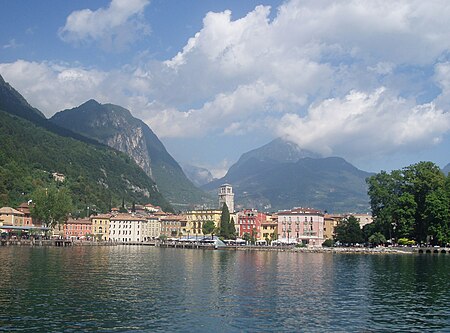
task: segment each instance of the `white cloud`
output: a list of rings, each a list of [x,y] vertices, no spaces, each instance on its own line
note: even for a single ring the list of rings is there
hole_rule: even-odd
[[[147,122],[160,137],[193,137],[213,135],[245,135],[258,131],[273,131],[312,149],[330,154],[347,153],[352,154],[389,153],[436,143],[449,128],[447,111],[450,105],[449,63],[445,62],[450,51],[449,26],[450,8],[445,1],[398,0],[394,1],[352,0],[340,1],[291,0],[276,9],[260,5],[243,17],[234,20],[231,11],[205,14],[203,26],[172,59],[135,64],[109,72],[64,64],[57,66],[53,63],[36,63],[21,61],[0,65],[0,72],[33,104],[49,115],[61,109],[78,105],[90,98],[122,105]],[[96,42],[111,46],[123,44],[149,31],[141,15],[148,1],[112,1],[108,8],[72,12],[59,34],[67,42]],[[121,39],[122,30],[133,35],[130,39]],[[417,101],[422,94],[428,96],[427,103]],[[276,11],[275,17],[270,19],[271,12]]]
[[[107,79],[114,77],[115,73],[107,73],[95,70],[89,70],[50,63],[46,63],[28,62],[23,60],[19,60],[13,63],[0,64],[0,72],[3,77],[7,81],[27,99],[29,103],[42,111],[45,115],[50,116],[60,110],[76,106],[92,98],[106,102],[112,99],[112,92],[117,90],[112,84],[112,80]],[[111,91],[107,90],[111,87]]]
[[[121,49],[129,44],[150,33],[150,26],[144,22],[141,16],[145,7],[149,4],[149,0],[112,0],[110,4],[107,8],[101,8],[95,11],[89,9],[85,9],[72,12],[67,18],[65,26],[59,29],[59,37],[66,42],[78,44],[83,43],[98,42],[104,48],[109,50],[114,49]]]
[[[432,145],[439,142],[443,134],[450,129],[450,114],[438,108],[432,103],[417,105],[413,101],[390,95],[383,87],[369,93],[353,91],[343,98],[334,98],[323,101],[315,106],[311,106],[306,117],[301,117],[295,114],[285,114],[276,128],[277,133],[282,137],[303,147],[327,155],[337,155],[349,157],[363,156],[367,157],[379,154],[387,154],[401,150],[411,150]]]
[[[11,39],[7,44],[3,45],[3,49],[15,49],[21,46],[21,44],[17,43],[18,42],[14,39]]]

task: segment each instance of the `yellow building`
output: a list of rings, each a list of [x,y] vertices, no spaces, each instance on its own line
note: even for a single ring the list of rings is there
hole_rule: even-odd
[[[267,214],[266,221],[261,223],[261,227],[259,235],[260,235],[258,240],[265,241],[268,239],[270,244],[270,241],[277,239],[278,235],[277,236],[278,230],[278,217],[275,215],[271,216]]]
[[[336,226],[338,225],[342,218],[342,215],[335,215],[325,214],[324,217],[324,239],[334,239],[334,235]]]
[[[220,227],[221,210],[210,210],[206,209],[204,210],[198,210],[188,211],[186,214],[186,226],[185,231],[188,236],[198,236],[196,235],[203,236],[202,228],[204,222],[209,221],[213,221],[216,228]]]
[[[23,226],[24,222],[23,224],[24,213],[10,207],[4,207],[0,208],[0,223],[4,225],[15,226]]]
[[[109,229],[110,219],[111,215],[106,214],[102,214],[104,215],[91,216],[92,230],[92,232],[94,236],[97,240],[108,241],[109,241],[110,238],[109,233]]]

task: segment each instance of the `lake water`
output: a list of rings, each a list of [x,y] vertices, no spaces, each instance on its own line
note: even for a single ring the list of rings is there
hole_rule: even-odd
[[[424,332],[450,332],[450,254],[390,255],[335,254],[179,249],[129,246],[97,247],[86,247],[65,248],[45,247],[0,247],[0,331],[51,332],[175,332]]]

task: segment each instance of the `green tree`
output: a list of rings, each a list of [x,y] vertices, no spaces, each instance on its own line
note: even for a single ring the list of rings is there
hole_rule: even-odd
[[[73,207],[71,198],[65,188],[58,189],[54,186],[49,188],[38,188],[32,195],[33,205],[31,208],[31,215],[39,222],[49,227],[54,227],[59,224],[64,224],[68,219]]]
[[[215,225],[214,221],[208,220],[204,222],[202,228],[202,232],[204,235],[211,234],[211,236],[212,238],[215,231]]]
[[[413,239],[420,243],[424,243],[430,241],[435,244],[446,244],[450,239],[450,182],[449,177],[445,177],[438,166],[431,162],[420,162],[398,170],[394,170],[390,174],[383,171],[367,179],[369,189],[368,193],[370,198],[372,213],[374,217],[374,223],[370,233],[365,233],[366,238],[375,232],[380,232],[386,237]]]
[[[276,232],[272,232],[274,233],[271,233],[270,237],[271,241],[277,240],[278,238],[278,236]]]
[[[414,233],[415,218],[415,214],[417,209],[417,205],[412,194],[407,192],[405,192],[398,196],[395,209],[391,212],[393,216],[392,229],[393,234],[389,233],[389,237],[393,237],[397,238],[404,237],[413,237]]]
[[[348,218],[344,218],[335,229],[335,239],[341,243],[350,244],[360,243],[363,242],[363,235],[358,220],[353,216],[349,216]]]
[[[404,189],[413,195],[417,206],[415,214],[415,218],[414,235],[416,240],[420,242],[425,242],[429,234],[428,229],[430,221],[427,217],[427,213],[429,202],[427,204],[427,196],[440,189],[444,189],[445,185],[445,177],[438,166],[431,162],[419,162],[403,169],[404,179]]]
[[[397,195],[400,193],[402,181],[402,176],[401,171],[395,170],[390,174],[384,171],[383,171],[367,179],[368,189],[368,194],[370,198],[371,211],[374,218],[374,228],[386,236],[390,235],[392,228],[392,223],[394,223],[394,213],[397,208]]]
[[[226,204],[227,203],[223,203],[220,222],[219,232],[219,236],[225,239],[234,239],[235,235],[234,221],[232,222],[231,222],[229,210]]]
[[[257,232],[255,227],[253,227],[250,234],[250,240],[252,244],[255,244],[257,239]]]
[[[251,241],[251,237],[249,233],[245,232],[243,235],[243,240],[247,241],[245,242],[249,242]]]
[[[326,239],[322,244],[323,247],[333,247],[334,245],[334,240],[332,239]]]
[[[233,217],[232,216],[229,225],[229,239],[236,239],[237,235],[236,233],[235,222]]]
[[[449,198],[444,188],[435,191],[427,195],[425,202],[426,202],[426,206],[424,214],[428,228],[427,234],[432,238],[430,240],[432,244],[446,245],[450,242],[450,227],[449,223],[450,219],[449,204]]]
[[[384,244],[386,243],[386,239],[384,235],[379,232],[377,232],[375,233],[369,237],[368,242],[374,245],[379,245]]]

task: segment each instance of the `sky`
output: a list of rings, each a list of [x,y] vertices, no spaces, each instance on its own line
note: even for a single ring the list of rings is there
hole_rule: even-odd
[[[409,0],[344,0],[340,1],[322,0],[261,1],[245,0],[94,0],[60,1],[0,0],[0,75],[48,117],[59,111],[77,106],[92,98],[101,103],[118,104],[130,110],[134,116],[146,122],[178,162],[209,168],[215,176],[222,176],[241,154],[262,146],[278,136],[324,156],[341,156],[365,171],[393,170],[428,159],[442,167],[450,162],[450,3],[446,0],[423,1]]]

